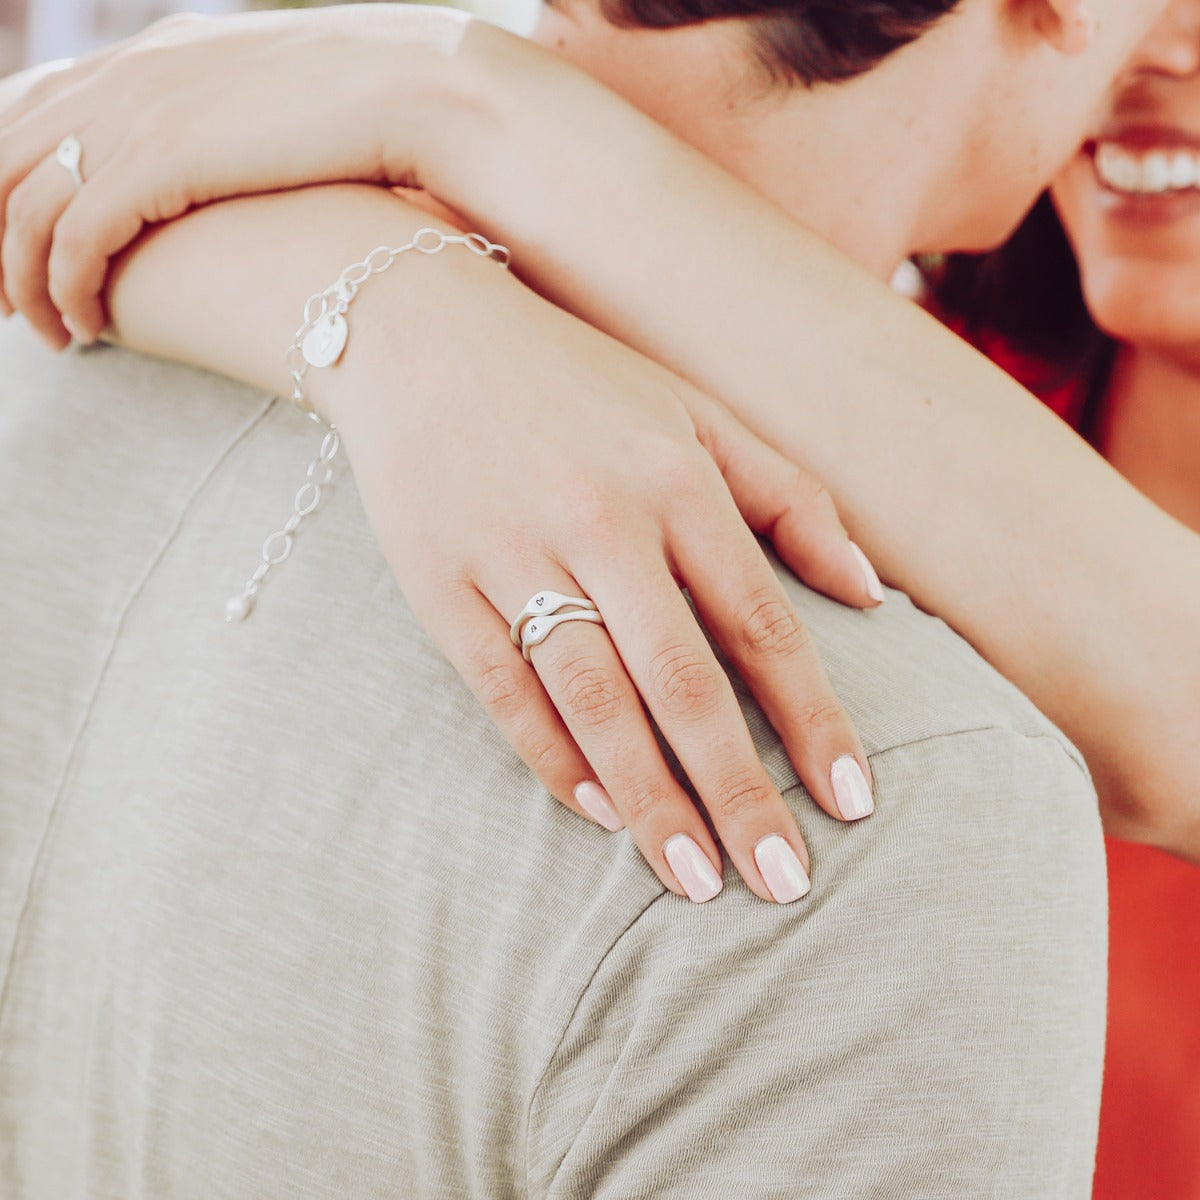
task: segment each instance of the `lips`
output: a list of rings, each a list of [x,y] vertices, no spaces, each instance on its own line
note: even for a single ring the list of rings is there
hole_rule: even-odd
[[[1109,141],[1100,141],[1095,145],[1094,162],[1097,175],[1104,186],[1117,193],[1132,196],[1164,195],[1175,192],[1189,192],[1200,188],[1200,150],[1165,146],[1140,147]]]
[[[1192,192],[1200,188],[1200,137],[1174,126],[1143,124],[1113,123],[1087,146],[1100,183],[1110,191],[1126,197],[1153,197]]]

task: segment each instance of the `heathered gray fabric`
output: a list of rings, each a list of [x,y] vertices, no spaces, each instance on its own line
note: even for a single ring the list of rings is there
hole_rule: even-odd
[[[946,628],[895,593],[879,613],[851,613],[788,582],[872,756],[879,810],[862,825],[844,829],[811,806],[774,736],[750,704],[756,740],[812,845],[815,887],[810,899],[783,909],[756,900],[728,869],[726,894],[702,909],[666,894],[624,835],[611,836],[557,807],[536,785],[414,622],[372,540],[347,475],[243,626],[226,626],[221,608],[253,566],[261,539],[283,519],[317,435],[284,405],[206,375],[110,350],[54,358],[12,321],[0,333],[0,1187],[9,1200],[606,1197],[1086,1197],[1090,1185],[1104,1021],[1105,879],[1095,800],[1078,756],[1033,708]]]

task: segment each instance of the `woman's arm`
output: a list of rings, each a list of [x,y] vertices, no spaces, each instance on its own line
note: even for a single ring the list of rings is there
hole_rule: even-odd
[[[666,887],[700,901],[709,898],[722,858],[704,820],[666,765],[646,716],[648,708],[694,785],[737,869],[761,898],[789,902],[807,891],[808,857],[794,817],[759,761],[733,691],[678,588],[686,585],[701,617],[759,698],[813,796],[829,814],[852,820],[870,811],[865,755],[777,578],[745,523],[768,530],[801,567],[805,554],[835,566],[841,551],[832,539],[820,552],[795,470],[687,384],[543,300],[506,272],[459,247],[433,257],[410,251],[364,283],[348,314],[349,342],[337,368],[307,373],[308,396],[344,438],[366,511],[415,612],[531,767],[562,802],[613,828],[576,785],[598,779]],[[308,298],[379,244],[404,246],[431,218],[384,188],[343,184],[213,204],[144,237],[117,265],[109,292],[115,337],[140,350],[220,370],[275,391],[288,380],[283,360]],[[536,590],[591,596],[605,617],[605,629],[573,623],[533,650],[531,667],[509,639],[509,623]],[[709,865],[698,873],[679,861],[681,833]]]
[[[420,182],[512,243],[548,295],[727,402],[752,429],[828,483],[851,530],[889,579],[958,629],[1076,740],[1097,777],[1110,833],[1155,843],[1200,861],[1200,539],[1152,505],[1029,394],[918,308],[897,297],[763,200],[578,72],[490,29],[471,28],[460,55],[462,101],[451,105],[445,141],[413,138],[412,149],[426,154]],[[587,115],[587,139],[564,136]],[[621,166],[597,161],[610,151]]]
[[[1200,635],[1191,615],[1200,575],[1197,539],[1156,511],[1002,373],[766,203],[586,77],[536,47],[474,25],[453,54],[394,43],[391,74],[365,71],[345,101],[361,113],[361,124],[340,123],[375,145],[326,146],[324,172],[365,154],[370,176],[418,181],[510,243],[539,289],[727,400],[750,425],[823,476],[893,581],[952,623],[1038,702],[1080,744],[1100,783],[1110,830],[1200,856],[1200,738]],[[99,285],[105,246],[115,246],[155,208],[154,159],[135,136],[113,151],[121,165],[68,208],[56,246],[60,305],[79,308]],[[228,137],[207,140],[228,152],[168,174],[216,191],[298,181],[286,158],[234,153]],[[19,163],[46,151],[31,116],[7,139]],[[103,253],[79,271],[68,254],[95,241]],[[51,111],[62,131],[70,96]]]

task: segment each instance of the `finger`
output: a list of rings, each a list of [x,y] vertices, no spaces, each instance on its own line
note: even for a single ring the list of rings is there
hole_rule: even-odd
[[[8,197],[4,234],[0,252],[5,288],[9,301],[26,316],[33,328],[55,348],[63,348],[71,339],[50,297],[47,285],[47,264],[55,224],[74,192],[74,184],[68,171],[54,158],[44,159]]]
[[[113,258],[131,244],[145,228],[175,220],[193,208],[240,192],[247,180],[235,170],[236,156],[228,158],[231,173],[223,174],[221,149],[208,144],[202,129],[182,147],[173,132],[187,123],[182,115],[175,119],[159,105],[153,122],[131,127],[113,151],[90,150],[86,185],[72,201],[55,230],[49,265],[50,292],[65,317],[89,340],[100,335],[107,322],[102,296]],[[195,164],[204,161],[210,168],[198,178]],[[260,180],[247,190],[264,190]],[[164,141],[164,131],[169,131],[171,141]]]
[[[0,132],[0,240],[5,234],[6,213],[11,194],[34,171],[45,161],[50,160],[64,136],[70,133],[80,134],[78,126],[81,103],[77,89],[63,86],[59,75],[55,75],[34,85],[34,94],[41,92],[42,98],[38,103],[26,102],[24,114],[6,119]],[[8,291],[0,274],[0,291]]]
[[[45,293],[67,326],[84,342],[94,341],[108,324],[102,297],[112,257],[132,243],[148,224],[164,222],[187,212],[192,201],[182,168],[163,175],[162,157],[132,128],[116,152],[108,152],[98,136],[83,132],[85,188],[66,192],[66,203],[59,211],[45,255]],[[53,163],[70,183],[70,175],[58,164],[52,152],[28,170],[24,181],[13,184],[12,196],[24,190],[27,181]],[[0,280],[9,299],[19,307],[11,292],[7,269],[0,262]],[[0,224],[0,237],[7,232]]]
[[[746,523],[754,531],[770,539],[783,560],[808,586],[844,603],[858,607],[874,607],[885,599],[879,577],[861,549],[850,538],[825,487],[742,425],[727,409],[704,396],[689,396],[686,402],[700,439],[718,467]]]
[[[462,590],[451,604],[439,603],[421,617],[504,737],[549,792],[567,808],[615,833],[624,825],[562,721],[533,670],[509,639],[508,632],[496,610],[473,587]]]
[[[102,297],[113,257],[133,242],[147,225],[169,220],[184,213],[191,206],[182,188],[172,185],[170,196],[152,191],[139,196],[111,186],[120,173],[121,156],[97,166],[82,190],[70,202],[55,227],[48,258],[47,275],[49,292],[56,307],[83,341],[94,340],[106,328],[108,321]]]
[[[757,542],[747,533],[732,505],[718,501],[688,514],[672,531],[671,552],[676,569],[685,582],[702,619],[749,687],[780,736],[802,782],[825,812],[842,820],[859,820],[873,811],[868,761],[855,728],[832,688],[813,641]],[[694,520],[694,512],[705,511],[704,523]]]
[[[786,902],[802,897],[809,889],[810,863],[807,849],[791,811],[762,766],[731,684],[664,563],[618,577],[609,565],[582,579],[605,614],[613,641],[632,679],[707,810],[720,840],[749,887],[763,898]],[[765,843],[769,862],[760,861]]]
[[[599,625],[573,621],[555,627],[545,641],[531,648],[530,658],[550,698],[626,824],[644,857],[668,889],[701,904],[721,891],[721,855],[703,818],[668,766],[638,695],[608,633]],[[536,577],[544,588],[569,596],[587,595],[567,573],[546,567]],[[522,612],[511,599],[503,611]],[[772,899],[768,890],[758,889],[764,899]]]

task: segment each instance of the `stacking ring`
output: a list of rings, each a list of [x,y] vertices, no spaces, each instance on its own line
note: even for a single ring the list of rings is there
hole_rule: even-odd
[[[545,640],[557,626],[572,621],[585,621],[604,626],[604,621],[599,612],[593,609],[568,611],[545,617],[536,617],[528,621],[522,632],[521,648],[524,659],[529,663],[531,649]]]
[[[534,594],[514,620],[510,627],[510,637],[514,645],[521,646],[523,638],[522,629],[527,621],[535,617],[550,615],[568,607],[597,612],[597,607],[591,600],[581,597],[571,597],[552,590],[543,590]]]
[[[82,143],[78,137],[71,135],[64,139],[57,148],[55,157],[57,161],[71,176],[77,192],[81,191],[84,185],[81,169],[83,150]]]
[[[570,621],[580,620],[604,626],[604,620],[593,601],[583,597],[572,597],[550,590],[536,592],[510,626],[510,637],[514,644],[519,646],[526,661],[530,661],[530,649],[544,641],[557,626]]]

